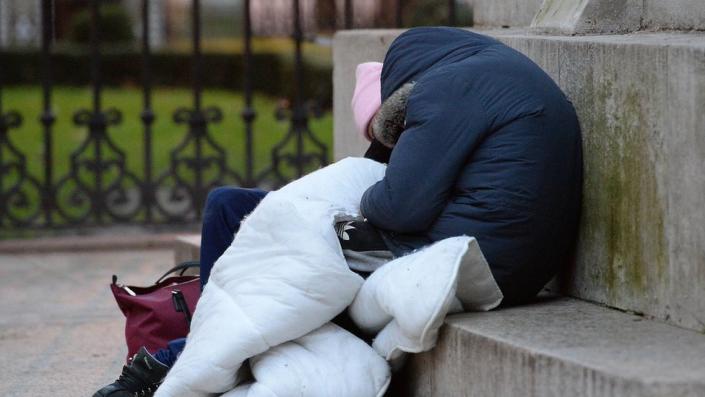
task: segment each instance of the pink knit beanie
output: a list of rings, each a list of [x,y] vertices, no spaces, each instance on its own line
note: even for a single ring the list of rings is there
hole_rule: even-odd
[[[358,65],[356,71],[356,84],[352,100],[352,109],[357,129],[360,134],[370,142],[373,138],[366,133],[368,125],[375,114],[379,109],[381,105],[381,75],[383,64],[378,62],[366,62]]]

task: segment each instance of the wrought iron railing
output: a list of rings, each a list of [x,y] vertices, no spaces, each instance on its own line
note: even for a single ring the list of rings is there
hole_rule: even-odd
[[[103,92],[101,26],[101,0],[90,0],[91,24],[90,43],[91,107],[74,112],[73,122],[87,131],[85,138],[70,155],[68,172],[64,175],[54,175],[55,116],[53,104],[52,63],[54,17],[54,0],[41,0],[41,64],[42,110],[39,120],[43,133],[42,175],[32,175],[28,170],[27,156],[13,143],[12,132],[23,123],[23,116],[16,111],[3,109],[2,90],[0,85],[0,230],[96,225],[120,222],[138,224],[187,223],[197,221],[209,189],[225,184],[277,186],[303,174],[309,169],[328,163],[328,148],[309,128],[309,118],[319,112],[303,98],[304,76],[302,53],[303,36],[299,0],[293,0],[294,88],[290,110],[279,109],[278,116],[290,120],[287,134],[270,150],[270,161],[266,169],[257,173],[254,166],[253,127],[257,112],[253,105],[252,68],[252,32],[250,14],[250,0],[243,0],[243,31],[244,64],[242,77],[244,106],[240,115],[244,125],[244,171],[238,172],[228,165],[228,151],[214,140],[208,128],[223,119],[223,111],[217,107],[205,107],[203,102],[200,0],[192,0],[191,15],[192,106],[177,109],[172,116],[175,123],[184,126],[186,131],[180,143],[169,152],[168,168],[154,169],[153,126],[156,116],[152,106],[152,54],[150,40],[150,0],[142,0],[141,16],[142,24],[142,110],[140,114],[144,152],[142,176],[127,168],[127,155],[114,141],[111,129],[122,122],[122,112],[118,109],[105,107],[102,102]],[[344,27],[353,28],[353,0],[344,0]],[[396,25],[401,28],[403,0],[396,0]],[[455,25],[455,0],[449,0],[449,24]],[[293,175],[283,169],[294,169]]]

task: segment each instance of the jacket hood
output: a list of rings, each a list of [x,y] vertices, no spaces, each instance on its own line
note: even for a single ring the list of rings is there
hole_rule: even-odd
[[[411,29],[398,36],[391,45],[385,57],[381,80],[382,84],[382,100],[384,101],[407,82],[415,81],[422,75],[430,70],[459,61],[475,54],[490,45],[500,43],[489,37],[462,29],[443,27],[424,27]]]
[[[406,110],[408,99],[416,82],[410,82],[405,84],[384,101],[371,121],[371,127],[374,139],[388,147],[391,148],[395,145],[405,128],[406,116]]]

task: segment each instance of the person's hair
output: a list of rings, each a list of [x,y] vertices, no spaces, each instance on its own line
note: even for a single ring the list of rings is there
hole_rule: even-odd
[[[388,147],[393,147],[397,142],[405,127],[407,103],[409,97],[416,82],[410,82],[405,84],[397,90],[383,102],[380,108],[373,118],[371,122],[372,133],[376,140]]]

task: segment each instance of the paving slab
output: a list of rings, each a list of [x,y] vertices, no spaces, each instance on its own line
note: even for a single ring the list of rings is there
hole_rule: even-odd
[[[0,369],[0,397],[29,396],[89,396],[104,384],[110,383],[119,375],[127,351],[124,339],[124,318],[117,306],[109,289],[111,274],[117,274],[128,284],[149,284],[173,263],[172,250],[122,250],[114,251],[71,253],[0,254]]]

